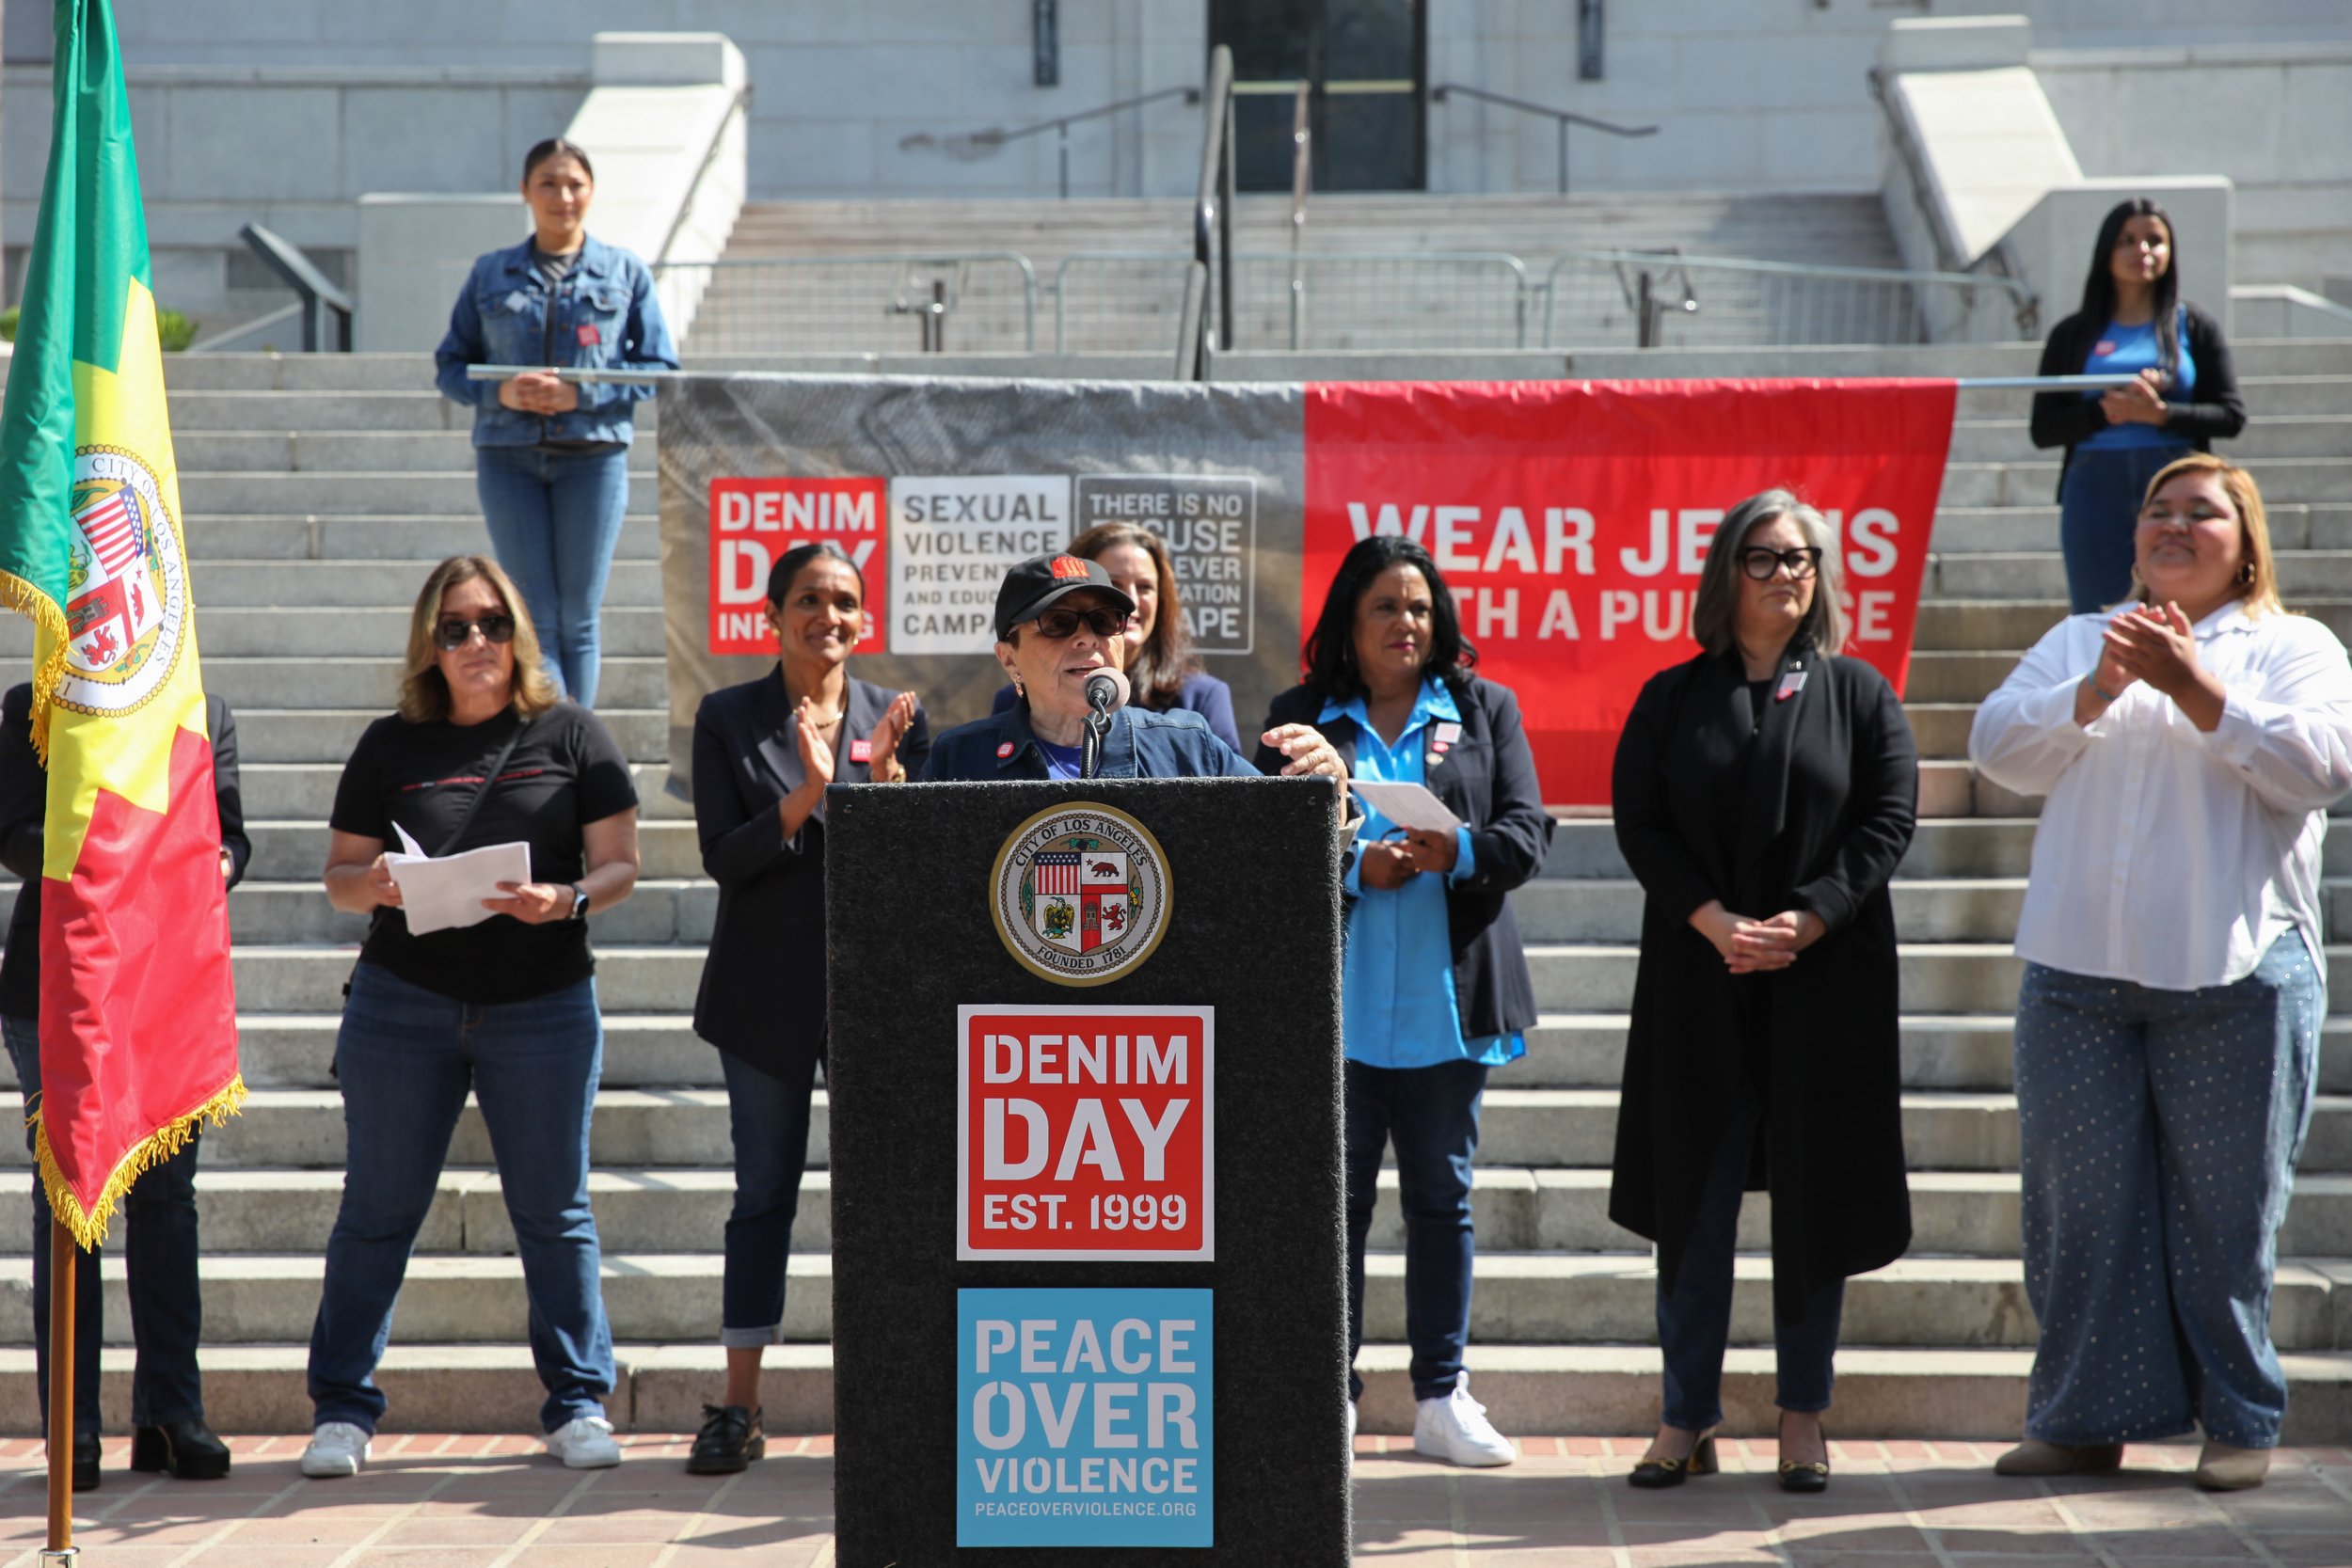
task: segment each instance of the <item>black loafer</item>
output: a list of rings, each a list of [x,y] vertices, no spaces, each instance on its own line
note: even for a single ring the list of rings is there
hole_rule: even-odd
[[[102,1483],[102,1441],[99,1433],[78,1431],[73,1434],[71,1456],[71,1489],[76,1493],[98,1490]]]
[[[230,1472],[231,1456],[229,1448],[199,1419],[135,1428],[129,1466],[135,1472],[164,1472],[181,1480],[199,1481],[224,1479]]]
[[[1679,1458],[1641,1460],[1628,1477],[1629,1484],[1639,1489],[1661,1489],[1681,1485],[1689,1477],[1717,1473],[1718,1465],[1715,1441],[1711,1431],[1700,1434],[1690,1454]]]
[[[705,1419],[686,1464],[688,1474],[721,1475],[744,1471],[750,1463],[764,1457],[763,1410],[739,1406],[703,1406]]]

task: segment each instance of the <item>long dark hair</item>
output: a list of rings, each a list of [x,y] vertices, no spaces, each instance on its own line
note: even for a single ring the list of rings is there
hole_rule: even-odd
[[[1304,651],[1305,683],[1328,699],[1343,701],[1365,691],[1354,647],[1354,625],[1358,606],[1374,580],[1391,565],[1409,565],[1421,573],[1430,589],[1433,615],[1431,653],[1423,673],[1438,677],[1457,697],[1466,691],[1477,660],[1476,650],[1463,635],[1454,598],[1430,554],[1420,544],[1400,535],[1374,534],[1360,540],[1343,556]]]
[[[1153,563],[1159,599],[1152,631],[1123,669],[1134,689],[1136,702],[1148,708],[1164,709],[1177,705],[1184,680],[1201,668],[1182,611],[1173,565],[1165,542],[1152,531],[1131,524],[1113,522],[1091,527],[1071,542],[1067,553],[1098,562],[1109,549],[1127,544],[1142,549]]]
[[[767,600],[771,606],[781,607],[798,574],[813,562],[821,558],[835,560],[848,566],[859,581],[861,599],[865,591],[865,579],[856,561],[838,545],[828,539],[801,544],[787,550],[773,562],[767,585]]]
[[[2178,293],[2179,247],[2177,230],[2168,212],[2152,198],[2135,198],[2121,202],[2107,214],[2100,228],[2083,297],[2081,312],[2093,332],[2101,331],[2112,319],[2119,300],[2111,260],[2125,224],[2134,217],[2152,216],[2164,224],[2169,256],[2166,267],[2153,281],[2153,307],[2159,368],[2169,378],[2176,373],[2180,362]]]

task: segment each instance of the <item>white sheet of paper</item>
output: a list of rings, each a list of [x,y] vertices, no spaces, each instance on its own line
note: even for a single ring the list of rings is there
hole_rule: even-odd
[[[476,925],[497,912],[483,907],[483,899],[504,896],[499,882],[530,882],[530,845],[518,842],[491,846],[443,858],[428,857],[404,827],[394,823],[403,849],[388,857],[388,869],[400,891],[410,934],[417,935]]]
[[[1461,819],[1423,785],[1410,783],[1387,783],[1352,780],[1349,787],[1397,826],[1410,830],[1451,832],[1463,826]]]

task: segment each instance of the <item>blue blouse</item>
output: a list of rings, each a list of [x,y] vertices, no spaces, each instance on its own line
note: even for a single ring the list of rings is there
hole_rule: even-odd
[[[1385,1069],[1423,1068],[1468,1058],[1491,1067],[1504,1065],[1526,1053],[1523,1037],[1518,1033],[1465,1039],[1461,1032],[1444,886],[1435,875],[1417,875],[1394,891],[1362,887],[1359,857],[1345,875],[1351,900],[1347,911],[1343,980],[1344,1053],[1348,1059]],[[1460,711],[1444,683],[1427,677],[1395,746],[1389,745],[1371,725],[1364,697],[1325,704],[1318,723],[1344,716],[1357,723],[1359,737],[1352,775],[1364,782],[1425,784],[1426,754],[1450,739],[1437,726],[1460,724]],[[1456,861],[1445,882],[1458,882],[1473,876],[1475,868],[1470,829],[1457,830]],[[1395,825],[1364,800],[1365,817],[1358,832],[1358,844],[1377,842]]]
[[[2159,351],[2153,321],[2126,326],[2110,322],[2102,331],[2085,363],[2084,374],[2134,373],[2159,366]],[[2108,425],[2082,442],[2078,450],[2106,451],[2183,446],[2183,436],[2166,426],[2131,422]],[[2178,327],[2179,357],[2173,380],[2162,394],[2169,403],[2193,402],[2198,371],[2189,345],[2184,309]],[[2099,389],[2086,390],[2085,399],[2095,401],[2103,395]]]

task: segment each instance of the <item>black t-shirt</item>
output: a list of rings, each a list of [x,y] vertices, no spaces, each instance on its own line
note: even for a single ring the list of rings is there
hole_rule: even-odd
[[[532,880],[563,885],[584,875],[583,827],[634,807],[638,800],[624,755],[602,723],[568,700],[531,720],[490,792],[454,846],[448,839],[485,784],[485,772],[521,721],[511,711],[485,723],[462,727],[444,721],[412,723],[394,715],[375,721],[364,732],[339,782],[330,822],[336,831],[375,838],[399,850],[395,822],[434,856],[516,841],[529,843]],[[575,984],[594,972],[584,922],[532,926],[500,913],[476,926],[412,937],[400,910],[378,909],[361,957],[405,980],[458,1001],[481,1005],[519,1002]]]

